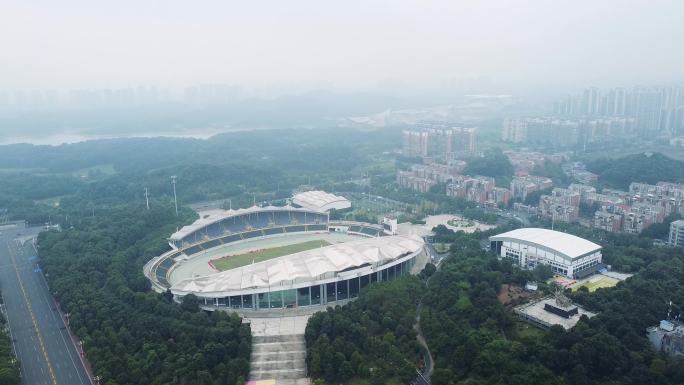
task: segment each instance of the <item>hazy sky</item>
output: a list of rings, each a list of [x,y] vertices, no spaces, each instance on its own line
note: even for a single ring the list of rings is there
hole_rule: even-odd
[[[0,89],[95,87],[118,87],[153,84],[174,87],[205,82],[239,84],[250,88],[271,86],[301,88],[369,89],[396,82],[430,87],[452,79],[486,76],[500,83],[590,85],[684,81],[684,1],[568,0],[485,1],[481,0],[417,1],[396,0],[390,1],[354,0],[334,1],[314,0],[234,1],[120,0],[114,1],[70,0],[50,1],[0,0]]]

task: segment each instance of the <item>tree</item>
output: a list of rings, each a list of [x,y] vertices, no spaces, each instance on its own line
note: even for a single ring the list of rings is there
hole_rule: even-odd
[[[153,257],[165,252],[167,248],[165,237],[184,220],[192,219],[184,212],[177,219],[171,201],[166,206],[156,205],[148,212],[134,203],[123,203],[101,208],[101,214],[73,221],[73,227],[59,232],[42,232],[38,239],[41,263],[60,303],[70,315],[70,326],[83,342],[83,346],[96,373],[112,384],[131,384],[214,383],[220,377],[227,383],[236,383],[239,376],[246,377],[249,371],[250,344],[251,338],[249,326],[242,323],[239,317],[221,312],[206,313],[198,311],[198,299],[187,295],[181,305],[151,291],[142,272],[143,265]]]
[[[549,265],[543,264],[539,264],[534,268],[533,272],[535,277],[538,281],[543,282],[547,280],[553,276],[554,272],[553,273],[553,268]]]
[[[483,157],[472,158],[468,160],[468,164],[464,172],[469,175],[480,175],[498,178],[510,178],[514,171],[514,167],[499,148],[488,151]]]
[[[426,279],[433,275],[436,271],[437,270],[435,265],[431,263],[427,263],[423,269],[419,274],[419,278]]]
[[[654,184],[660,181],[668,181],[678,183],[684,182],[684,162],[670,158],[660,153],[642,153],[630,155],[616,159],[601,158],[587,162],[587,169],[592,172],[599,174],[601,182],[610,187],[626,190],[631,182],[641,182]]]
[[[181,307],[184,310],[190,312],[198,312],[199,310],[199,299],[193,294],[187,294],[182,298]]]
[[[347,381],[353,377],[359,377],[382,383],[391,378],[407,381],[415,375],[415,370],[421,358],[420,350],[413,327],[415,320],[415,309],[424,284],[415,276],[406,276],[395,280],[371,285],[362,291],[358,299],[343,306],[337,306],[315,314],[308,321],[305,334],[307,345],[307,365],[309,374],[314,378],[323,378],[327,381]]]

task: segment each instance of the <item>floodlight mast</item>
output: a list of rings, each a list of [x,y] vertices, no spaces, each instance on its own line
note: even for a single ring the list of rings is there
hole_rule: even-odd
[[[177,178],[176,176],[172,176],[171,178],[172,180],[174,196],[175,210],[176,216],[178,216],[178,207],[176,189],[176,184]]]
[[[150,210],[149,201],[149,193],[148,188],[145,188],[145,193],[144,195],[146,199],[146,206],[148,212]]]

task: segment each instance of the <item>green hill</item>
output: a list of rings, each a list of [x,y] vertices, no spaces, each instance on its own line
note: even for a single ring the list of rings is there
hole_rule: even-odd
[[[660,153],[641,153],[614,159],[602,158],[591,161],[587,163],[587,169],[592,172],[600,175],[599,181],[606,186],[623,189],[627,189],[631,182],[641,182],[654,184],[660,181],[664,181],[681,183],[684,182],[684,162],[670,158]]]

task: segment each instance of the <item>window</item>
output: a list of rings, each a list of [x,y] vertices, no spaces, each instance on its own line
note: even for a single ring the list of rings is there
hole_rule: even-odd
[[[281,293],[283,293],[283,303],[284,307],[288,308],[292,308],[296,306],[296,290],[294,289],[288,289],[290,290],[285,290]]]
[[[385,270],[382,270],[382,280],[383,282],[388,281],[388,273],[387,269],[383,269]]]
[[[282,308],[282,294],[281,290],[276,292],[271,292],[269,297],[270,299],[270,307],[273,308]]]
[[[253,308],[252,304],[253,300],[253,296],[251,294],[249,295],[243,295],[242,298],[242,307],[246,309],[250,309]]]
[[[297,289],[297,302],[298,306],[307,306],[311,303],[309,295],[309,287],[304,287],[306,288],[301,288]]]
[[[242,306],[242,301],[241,296],[231,296],[230,299],[230,306],[235,309],[240,309]]]
[[[222,296],[222,298],[218,298],[218,305],[216,306],[227,306],[228,301],[229,301],[228,297],[223,298]]]
[[[369,284],[370,280],[370,275],[365,275],[361,277],[360,278],[360,287],[361,289],[365,287]],[[372,276],[375,273],[371,273]]]
[[[346,281],[339,281],[337,284],[337,300],[343,300],[348,298],[348,281],[344,280]]]
[[[374,283],[378,281],[378,274],[377,272],[373,272],[369,275],[370,281],[370,283]]]
[[[311,294],[311,304],[313,305],[320,304],[321,300],[320,301],[321,293],[320,291],[321,287],[320,285],[315,285],[310,288]]]
[[[359,278],[353,278],[349,280],[349,296],[350,298],[354,298],[358,297],[359,289]]]
[[[259,308],[261,308],[265,309],[269,308],[269,304],[268,293],[260,293],[256,296],[258,296],[258,304]]]
[[[336,285],[335,281],[330,283],[326,284],[327,302],[333,302],[337,300],[336,297]]]
[[[393,266],[385,270],[388,272],[388,280],[393,280],[395,277],[395,267]]]

